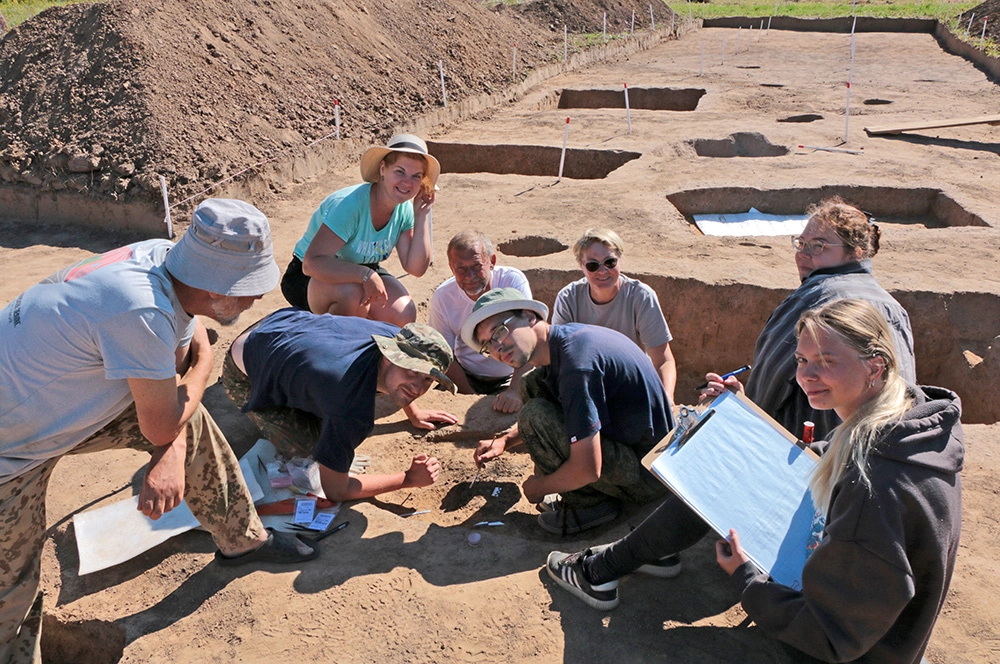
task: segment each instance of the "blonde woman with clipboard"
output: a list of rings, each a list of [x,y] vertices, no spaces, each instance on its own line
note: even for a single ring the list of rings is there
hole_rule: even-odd
[[[755,568],[741,548],[736,531],[716,544],[718,563],[730,576],[748,616],[767,633],[822,661],[919,662],[926,648],[953,574],[961,527],[961,472],[964,458],[960,401],[954,393],[937,387],[909,387],[900,374],[897,356],[886,321],[871,304],[857,300],[839,300],[803,314],[797,326],[797,381],[816,410],[834,410],[844,422],[813,448],[823,456],[810,485],[816,506],[826,513],[824,534],[804,566],[802,591],[778,584]],[[595,608],[608,609],[618,605],[618,578],[633,571],[654,571],[663,558],[697,542],[709,528],[688,508],[673,494],[625,539],[570,555],[552,551],[546,568],[556,583]],[[734,377],[723,382],[710,373],[709,394],[742,387]]]

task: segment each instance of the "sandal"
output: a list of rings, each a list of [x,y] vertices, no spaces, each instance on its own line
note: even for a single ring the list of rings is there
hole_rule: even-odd
[[[220,566],[231,567],[253,562],[264,562],[286,564],[304,562],[319,557],[319,545],[312,539],[299,535],[276,531],[271,528],[267,528],[269,535],[267,540],[258,548],[246,553],[235,556],[226,556],[220,551],[215,552],[215,560]],[[298,550],[296,546],[297,539],[312,549],[311,553],[303,555]]]

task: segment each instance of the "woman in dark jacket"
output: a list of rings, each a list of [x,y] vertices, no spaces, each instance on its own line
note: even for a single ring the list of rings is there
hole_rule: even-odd
[[[814,421],[816,439],[824,438],[840,420],[833,411],[818,411],[810,406],[804,394],[795,383],[795,328],[802,313],[837,299],[862,299],[874,305],[888,321],[895,345],[902,377],[912,385],[916,382],[912,332],[907,311],[879,285],[872,273],[871,259],[879,250],[880,230],[862,211],[838,198],[830,198],[810,210],[810,218],[801,235],[793,239],[796,264],[802,284],[773,311],[756,342],[752,372],[746,386],[746,395],[798,438],[802,436],[802,422]]]
[[[961,522],[961,472],[964,456],[958,396],[936,387],[913,388],[902,379],[887,322],[867,301],[839,300],[804,314],[797,326],[796,378],[813,409],[835,411],[843,421],[826,441],[814,446],[823,455],[810,484],[814,502],[826,519],[823,537],[804,566],[801,591],[776,583],[757,569],[742,550],[736,531],[717,543],[717,561],[731,576],[748,616],[768,633],[814,657],[831,662],[919,663],[950,584],[958,547]],[[592,606],[607,609],[617,605],[617,579],[627,573],[660,566],[662,559],[698,541],[709,528],[673,494],[626,538],[608,546],[569,555],[552,551],[546,564],[550,575],[563,587]],[[722,382],[712,375],[709,392],[741,388],[735,377]]]

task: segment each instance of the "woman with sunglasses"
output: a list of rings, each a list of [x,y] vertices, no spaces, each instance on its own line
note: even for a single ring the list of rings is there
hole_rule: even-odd
[[[801,590],[779,584],[757,569],[740,546],[739,535],[734,530],[716,544],[716,560],[729,576],[747,614],[764,632],[824,662],[856,661],[903,664],[921,661],[953,575],[961,528],[961,473],[964,457],[960,401],[952,391],[936,387],[913,387],[903,377],[887,323],[878,310],[862,300],[839,300],[803,314],[795,327],[797,381],[815,409],[835,411],[843,421],[827,440],[812,446],[821,456],[809,484],[815,506],[826,516],[822,537],[804,564]],[[623,540],[573,554],[551,552],[546,569],[559,585],[593,607],[606,610],[618,605],[618,577],[656,564],[660,557],[694,545],[710,528],[674,494]],[[711,375],[713,391],[740,390],[739,380]]]
[[[802,438],[804,421],[813,421],[815,439],[824,438],[840,420],[834,410],[815,410],[795,380],[795,327],[803,312],[837,299],[862,299],[874,305],[887,320],[899,358],[900,374],[911,385],[916,381],[912,331],[907,313],[900,304],[879,285],[872,273],[871,258],[879,251],[880,229],[861,210],[834,196],[809,209],[810,217],[801,235],[792,239],[801,285],[782,302],[769,318],[756,342],[752,372],[746,386],[746,395],[797,437]]]
[[[360,163],[364,183],[339,190],[328,196],[315,211],[303,236],[298,242],[281,284],[282,293],[290,304],[317,314],[327,313],[360,317],[387,322],[401,327],[416,321],[416,307],[405,287],[380,264],[395,249],[404,271],[415,277],[421,277],[429,267],[432,256],[430,218],[440,166],[436,158],[429,154],[426,143],[414,134],[399,134],[391,138],[385,147],[373,146],[365,152]]]
[[[642,348],[651,359],[669,399],[673,404],[677,370],[669,344],[672,338],[654,290],[644,283],[620,273],[620,260],[624,252],[623,243],[618,234],[610,230],[593,228],[586,231],[574,246],[575,255],[585,277],[566,286],[558,293],[553,307],[552,324],[584,323],[613,329],[625,335]]]

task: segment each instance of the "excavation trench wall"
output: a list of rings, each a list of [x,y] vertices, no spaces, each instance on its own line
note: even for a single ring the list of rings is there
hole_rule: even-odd
[[[693,224],[692,215],[700,214],[745,212],[752,207],[764,213],[777,214],[803,214],[811,204],[832,196],[839,196],[873,215],[876,220],[906,223],[922,223],[930,227],[969,226],[989,227],[982,216],[973,212],[950,195],[934,188],[904,188],[848,185],[831,185],[819,188],[764,190],[752,188],[730,187],[690,190],[669,194],[666,198]]]
[[[695,111],[700,100],[706,93],[706,89],[694,88],[628,88],[629,108],[634,109],[661,111]],[[625,108],[625,98],[624,89],[564,89],[559,96],[558,109],[580,109]]]
[[[1000,401],[995,397],[1000,391],[1000,337],[989,336],[1000,329],[1000,296],[981,293],[939,293],[924,291],[895,291],[891,294],[910,312],[914,335],[918,382],[946,387],[958,393],[963,402],[963,421],[970,423],[991,423],[1000,421]],[[673,339],[670,346],[678,364],[677,401],[689,404],[696,399],[695,386],[703,382],[705,373],[742,366],[752,360],[756,339],[771,313],[791,291],[746,284],[712,284],[688,278],[671,277],[637,272],[630,275],[642,280],[655,290],[664,307]],[[579,272],[538,268],[526,270],[534,297],[552,306],[557,293],[567,283],[579,278]]]
[[[945,52],[960,56],[969,61],[988,76],[993,82],[1000,83],[1000,58],[991,57],[972,44],[963,41],[951,32],[947,26],[934,19],[917,19],[857,17],[855,32],[886,32],[925,33],[932,34]],[[851,33],[854,17],[844,17],[825,19],[810,19],[791,17],[770,17],[770,29],[816,32]],[[702,21],[703,27],[737,28],[754,26],[759,28],[762,19],[767,26],[769,17],[721,17]]]
[[[557,147],[526,145],[497,145],[459,144],[428,142],[428,151],[439,160],[443,172],[456,173],[471,173],[484,172],[498,174],[541,175],[558,176],[562,149]],[[618,150],[574,149],[566,150],[563,176],[572,179],[601,179],[626,163],[639,158],[641,153]]]

